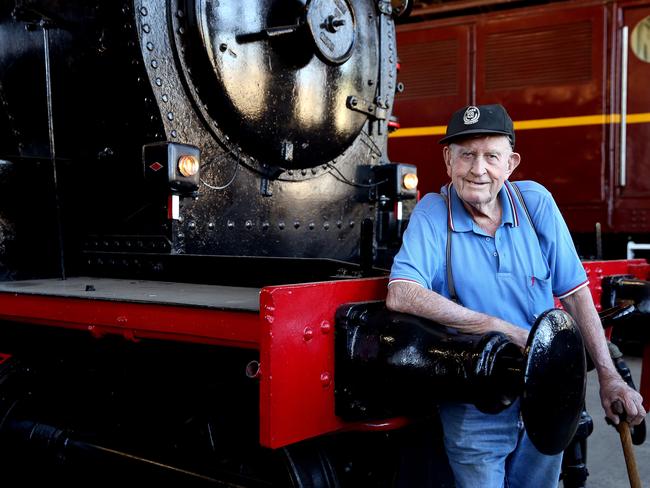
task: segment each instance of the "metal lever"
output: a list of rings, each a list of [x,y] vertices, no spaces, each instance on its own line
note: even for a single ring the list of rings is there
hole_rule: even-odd
[[[299,24],[273,27],[267,28],[255,33],[240,34],[236,36],[236,41],[239,43],[244,43],[276,38],[285,35],[291,34],[296,32],[303,27],[303,23],[297,23]]]
[[[623,26],[621,33],[621,96],[620,131],[619,184],[622,187],[626,186],[626,147],[627,105],[627,92],[628,70],[628,26]]]
[[[637,307],[635,305],[628,302],[620,305],[615,306],[599,312],[599,317],[601,321],[603,328],[606,329],[613,326],[615,322],[637,311]]]
[[[336,18],[331,14],[322,25],[321,23],[321,28],[325,29],[334,34],[338,29],[340,27],[345,25],[345,20]]]
[[[290,25],[274,27],[265,29],[261,32],[265,34],[267,38],[271,38],[293,33],[297,31],[298,29],[302,27],[302,24],[296,24],[294,25]]]

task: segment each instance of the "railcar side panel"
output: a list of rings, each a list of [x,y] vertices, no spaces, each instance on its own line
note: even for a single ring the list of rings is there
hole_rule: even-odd
[[[436,20],[416,21],[398,28],[398,50],[401,62],[400,76],[406,90],[396,98],[396,112],[402,127],[390,137],[390,153],[395,160],[415,163],[420,167],[421,192],[437,191],[447,179],[437,141],[444,132],[446,119],[455,107],[465,104],[503,103],[515,122],[517,149],[524,158],[513,179],[533,179],[543,184],[553,193],[584,256],[595,255],[594,234],[598,223],[605,239],[604,253],[608,257],[623,257],[625,239],[646,240],[650,234],[650,187],[648,181],[648,142],[650,135],[650,102],[646,89],[650,68],[646,55],[650,8],[646,2],[621,3],[577,0],[519,9],[503,10]],[[429,75],[432,90],[449,75],[450,67],[436,61],[422,62],[426,55],[412,56],[416,48],[437,52],[434,43],[420,48],[421,39],[453,39],[456,31],[467,35],[446,50],[469,48],[467,55],[457,57],[457,63],[468,63],[451,71],[456,75],[467,77],[455,80],[457,90],[432,98],[416,81]],[[629,38],[626,89],[622,87],[622,29],[628,26]],[[627,103],[627,117],[622,102],[624,96]],[[621,146],[622,135],[627,146]],[[436,77],[427,74],[436,70]]]

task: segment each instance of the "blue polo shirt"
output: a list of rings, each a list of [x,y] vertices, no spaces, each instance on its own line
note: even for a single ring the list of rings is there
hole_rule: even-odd
[[[475,223],[463,205],[453,185],[448,185],[440,191],[448,195],[447,200],[439,194],[427,194],[415,207],[403,239],[402,247],[394,259],[389,284],[399,280],[413,282],[449,298],[446,265],[446,244],[448,228],[453,232],[451,255],[453,277],[457,295],[461,303],[470,309],[498,317],[516,325],[529,329],[539,314],[554,306],[554,297],[563,298],[589,284],[567,227],[549,191],[534,181],[517,182],[535,226],[533,228],[510,182],[506,181],[498,196],[502,206],[502,221],[493,238]]]

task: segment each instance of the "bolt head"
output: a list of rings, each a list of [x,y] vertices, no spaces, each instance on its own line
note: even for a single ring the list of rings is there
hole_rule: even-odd
[[[310,341],[313,337],[313,329],[310,327],[305,327],[304,331],[303,332],[303,340],[306,342]]]

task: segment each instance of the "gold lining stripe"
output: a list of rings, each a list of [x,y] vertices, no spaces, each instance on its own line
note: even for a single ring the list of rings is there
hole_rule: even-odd
[[[620,114],[600,114],[596,115],[580,116],[515,121],[514,126],[515,130],[522,130],[552,128],[596,125],[600,125],[612,123],[620,123]],[[389,135],[389,137],[406,137],[425,136],[444,135],[446,131],[446,126],[430,126],[426,127],[412,127],[400,129]],[[630,124],[650,122],[650,113],[627,114],[627,123]]]
[[[405,137],[422,136],[441,135],[445,134],[446,130],[446,126],[430,126],[428,127],[421,127],[405,128],[401,128],[394,132],[389,135],[389,137]]]

